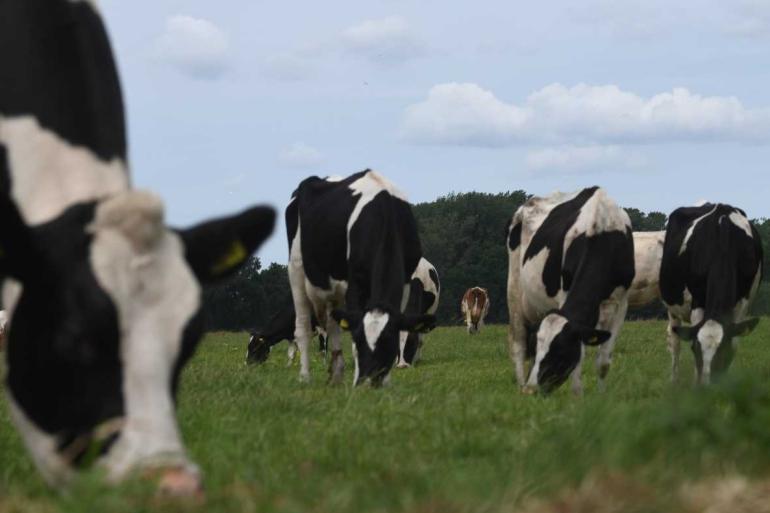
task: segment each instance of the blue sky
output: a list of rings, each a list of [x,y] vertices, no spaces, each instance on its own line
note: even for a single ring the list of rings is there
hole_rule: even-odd
[[[751,218],[770,216],[770,0],[696,1],[615,1],[605,0],[521,2],[502,1],[400,0],[301,2],[162,0],[139,2],[100,0],[119,65],[127,107],[133,180],[136,186],[153,190],[165,197],[169,221],[179,226],[267,201],[282,210],[296,184],[307,175],[348,174],[371,166],[390,178],[416,202],[427,201],[450,192],[524,190],[538,195],[602,184],[621,205],[666,212],[702,200],[730,202],[747,210]],[[286,245],[283,224],[260,254],[264,261],[286,261]]]

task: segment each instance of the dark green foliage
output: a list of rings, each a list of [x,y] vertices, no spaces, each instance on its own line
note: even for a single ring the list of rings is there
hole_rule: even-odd
[[[477,285],[488,289],[491,303],[487,321],[491,323],[506,322],[508,317],[506,301],[507,276],[508,272],[507,229],[515,210],[530,197],[523,190],[498,194],[473,193],[452,194],[429,203],[418,204],[414,207],[425,257],[434,264],[440,276],[442,289],[438,317],[440,323],[445,325],[460,322],[460,302],[466,289]]]

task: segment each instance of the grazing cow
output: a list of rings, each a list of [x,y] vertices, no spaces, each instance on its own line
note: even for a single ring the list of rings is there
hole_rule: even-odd
[[[668,342],[672,357],[672,380],[678,376],[680,339],[691,341],[695,359],[698,382],[708,384],[712,376],[719,376],[727,370],[734,356],[738,337],[748,334],[757,326],[758,319],[747,319],[750,305],[756,295],[762,276],[763,249],[759,235],[742,210],[723,204],[705,204],[700,206],[679,208],[670,215],[667,226],[660,275],[661,294],[669,315]],[[681,326],[689,321],[690,327]]]
[[[404,313],[410,315],[430,314],[434,316],[438,306],[440,294],[440,285],[438,273],[433,265],[426,259],[422,257],[410,282],[409,300]],[[420,360],[423,343],[423,335],[419,333],[414,333],[402,331],[400,335],[400,349],[397,368],[406,368],[416,363]]]
[[[121,91],[111,51],[95,2],[63,0],[0,0],[0,271],[3,299],[9,318],[6,385],[10,415],[42,476],[53,486],[65,486],[78,471],[96,463],[112,483],[135,473],[158,477],[161,491],[174,494],[195,494],[200,492],[200,472],[186,454],[175,415],[175,397],[182,367],[191,356],[202,333],[201,283],[234,273],[273,230],[275,211],[267,206],[179,231],[165,227],[163,203],[155,195],[130,189]]]
[[[288,360],[287,365],[291,365],[295,360],[297,349],[296,342],[294,338],[296,319],[293,303],[281,309],[272,316],[264,330],[251,332],[246,357],[246,364],[260,364],[266,361],[273,347],[284,340],[288,341]],[[319,327],[316,318],[312,316],[312,328],[319,337],[319,352],[326,354],[326,336],[325,331]]]
[[[640,308],[648,305],[660,299],[659,278],[665,235],[665,231],[657,231],[653,232],[633,232],[635,260],[635,276],[628,295],[629,308]]]
[[[5,343],[7,324],[7,315],[4,310],[0,310],[0,350],[4,349]]]
[[[513,217],[508,236],[509,260],[508,299],[510,317],[509,342],[518,383],[527,394],[539,390],[549,392],[562,384],[572,373],[572,388],[574,393],[582,393],[581,368],[585,345],[600,346],[597,357],[597,366],[602,390],[610,366],[613,347],[627,311],[628,291],[634,277],[634,251],[630,219],[625,211],[609,198],[603,189],[592,187],[573,194],[557,193],[548,197],[533,197],[519,208]],[[535,357],[527,380],[524,365],[526,356]]]
[[[406,315],[402,313],[409,299],[409,284],[422,255],[416,223],[408,201],[391,183],[374,171],[366,170],[344,178],[308,178],[298,186],[286,211],[286,221],[290,255],[289,275],[296,314],[296,338],[300,352],[300,380],[309,380],[309,361],[308,346],[311,333],[311,316],[314,312],[321,326],[326,326],[331,349],[330,378],[331,383],[341,383],[344,367],[339,329],[348,329],[352,332],[355,367],[354,384],[370,381],[376,387],[386,380],[399,354],[399,331],[428,331],[436,323],[433,315]]]
[[[472,287],[467,290],[464,295],[461,304],[461,311],[465,320],[468,333],[472,335],[477,334],[483,325],[489,309],[489,297],[487,289],[479,287]]]

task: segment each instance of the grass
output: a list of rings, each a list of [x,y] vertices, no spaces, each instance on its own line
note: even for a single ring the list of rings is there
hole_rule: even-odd
[[[751,336],[743,340],[729,377],[720,386],[692,390],[692,357],[688,347],[683,347],[683,380],[674,387],[669,382],[669,362],[662,321],[627,322],[618,345],[606,394],[597,391],[593,364],[584,366],[585,397],[575,399],[566,386],[548,398],[521,396],[514,386],[503,326],[489,326],[472,339],[461,328],[439,328],[428,337],[423,362],[415,369],[394,372],[391,387],[380,390],[327,387],[323,361],[314,359],[312,384],[299,384],[297,368],[287,369],[282,345],[264,366],[247,368],[243,363],[247,338],[239,334],[209,334],[185,372],[178,413],[188,450],[206,474],[207,500],[205,504],[165,502],[154,496],[147,483],[130,483],[116,490],[105,489],[97,474],[83,476],[66,495],[50,491],[40,481],[9,422],[5,405],[0,406],[0,513],[20,511],[110,512],[175,511],[237,512],[392,512],[512,511],[534,498],[554,497],[595,481],[604,489],[628,479],[650,490],[633,511],[654,511],[674,503],[679,486],[701,479],[733,474],[759,478],[770,473],[770,356],[766,345],[770,337],[770,320],[765,319]]]

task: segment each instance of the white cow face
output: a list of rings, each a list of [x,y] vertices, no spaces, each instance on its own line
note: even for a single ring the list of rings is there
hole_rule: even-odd
[[[399,340],[401,331],[407,331],[417,333],[427,333],[435,327],[436,320],[434,315],[406,316],[399,312],[394,312],[388,308],[378,307],[367,310],[364,314],[336,310],[331,313],[333,317],[340,327],[351,332],[353,340],[356,373],[354,379],[354,384],[370,383],[372,386],[379,387],[386,381],[393,366],[399,356]]]
[[[695,360],[699,384],[710,384],[712,377],[718,379],[728,370],[734,358],[737,342],[736,338],[750,334],[758,324],[759,319],[753,318],[736,323],[728,322],[721,322],[711,319],[703,321],[693,327],[674,327],[673,331],[682,339],[690,341]]]
[[[544,393],[549,393],[563,384],[578,364],[582,356],[582,345],[599,345],[607,341],[612,336],[610,332],[588,328],[571,322],[559,312],[555,312],[548,315],[543,319],[537,334],[537,352],[535,362],[530,372],[528,383],[529,389],[538,389]]]
[[[202,333],[200,283],[234,272],[272,231],[275,215],[271,208],[255,208],[234,217],[213,221],[185,231],[173,231],[164,226],[162,202],[146,192],[124,192],[99,202],[77,204],[49,223],[27,228],[9,200],[0,200],[0,209],[9,223],[0,229],[0,272],[13,278],[4,298],[12,313],[8,345],[8,386],[12,417],[43,476],[53,485],[64,485],[77,470],[97,461],[111,480],[119,480],[138,469],[150,467],[173,468],[194,476],[198,471],[186,456],[175,418],[175,395],[180,371],[192,353]]]

